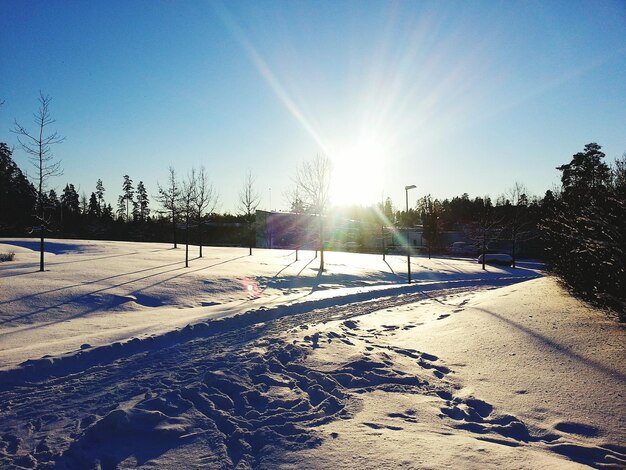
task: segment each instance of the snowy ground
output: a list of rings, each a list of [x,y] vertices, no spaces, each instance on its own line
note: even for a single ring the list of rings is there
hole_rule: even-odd
[[[414,285],[405,285],[406,258],[327,253],[327,271],[319,273],[312,252],[301,253],[297,262],[292,251],[256,250],[251,258],[244,249],[205,248],[204,256],[184,268],[182,249],[172,250],[170,245],[111,242],[55,241],[49,245],[47,272],[37,273],[37,255],[30,240],[0,240],[0,252],[15,251],[16,260],[0,266],[0,468],[29,468],[249,468],[583,468],[587,466],[622,468],[626,465],[626,418],[623,404],[626,391],[626,333],[620,325],[568,296],[552,278],[541,277],[533,263],[518,269],[488,267],[487,274],[470,260],[413,258]]]

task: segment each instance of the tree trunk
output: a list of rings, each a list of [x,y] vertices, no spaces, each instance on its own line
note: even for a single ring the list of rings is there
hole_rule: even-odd
[[[482,268],[484,270],[486,270],[485,263],[486,265],[486,237],[487,236],[483,235],[482,246],[482,255],[483,253]]]
[[[38,199],[39,207],[40,229],[40,267],[39,271],[42,272],[44,271],[44,217],[43,194],[43,161],[42,156],[43,154],[40,146],[39,159],[39,190]],[[41,132],[40,134],[40,140],[41,138]]]
[[[41,222],[40,231],[40,267],[39,271],[42,272],[44,271],[44,227],[43,222]]]
[[[189,223],[188,216],[186,220],[185,235],[185,243],[186,247],[185,252],[185,267],[188,267],[188,254],[189,248],[188,250],[189,245],[188,240],[189,242]]]
[[[202,227],[202,221],[199,220],[198,228],[199,244],[199,258],[202,258],[203,256],[202,247],[203,249],[203,239],[202,234],[203,236]]]
[[[175,214],[176,213],[172,212],[172,221],[173,235],[173,239],[174,247],[176,250],[177,246],[177,242],[176,225],[176,221]]]
[[[382,251],[383,261],[385,261],[386,257],[385,237],[384,226],[385,225],[381,225],[381,233],[382,247]]]
[[[320,216],[320,235],[319,233],[320,239],[320,271],[324,271],[324,248],[323,227],[323,223],[321,215]]]
[[[249,252],[249,256],[253,255],[252,254],[252,235],[250,223],[248,221],[248,236]]]
[[[516,235],[514,235],[512,241],[512,267],[515,268],[516,268]]]

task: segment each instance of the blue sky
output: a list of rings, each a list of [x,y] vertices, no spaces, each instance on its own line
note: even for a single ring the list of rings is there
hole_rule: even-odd
[[[155,194],[157,181],[164,182],[170,164],[183,176],[191,167],[204,164],[221,196],[221,210],[236,212],[238,192],[249,169],[254,174],[264,207],[286,209],[285,194],[299,163],[325,151],[335,163],[334,202],[369,204],[389,195],[399,207],[404,204],[404,185],[417,184],[412,196],[499,195],[519,180],[534,194],[542,194],[559,180],[556,168],[591,141],[601,143],[610,161],[626,153],[626,4],[622,1],[389,2],[377,1],[230,1],[226,2],[118,1],[1,1],[3,27],[0,31],[0,100],[0,140],[16,147],[16,137],[9,132],[14,120],[30,127],[40,89],[51,96],[54,128],[68,139],[55,149],[65,173],[49,183],[59,190],[69,181],[89,195],[101,177],[110,202],[115,203],[125,173]],[[25,155],[17,148],[14,157],[21,167],[30,171]]]

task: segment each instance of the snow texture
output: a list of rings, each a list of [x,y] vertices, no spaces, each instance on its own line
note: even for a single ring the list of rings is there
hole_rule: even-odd
[[[542,277],[535,264],[527,263],[520,269],[489,267],[486,274],[474,260],[415,258],[411,264],[417,284],[406,285],[401,273],[405,258],[333,253],[327,253],[327,272],[318,273],[312,253],[304,253],[296,263],[292,252],[257,249],[251,258],[244,249],[205,249],[206,256],[184,269],[180,251],[160,244],[65,241],[50,242],[48,272],[36,273],[37,257],[29,240],[0,240],[16,252],[16,260],[0,266],[0,468],[356,468],[624,468],[626,464],[626,419],[623,404],[626,381],[625,328],[572,298],[551,278]]]

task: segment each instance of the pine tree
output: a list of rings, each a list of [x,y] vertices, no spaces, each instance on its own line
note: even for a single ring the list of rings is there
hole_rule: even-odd
[[[5,143],[0,143],[0,232],[5,231],[10,232],[9,228],[19,232],[23,231],[28,222],[36,203],[36,191],[34,187],[28,180],[26,176],[12,159],[12,152]]]
[[[113,219],[113,209],[111,205],[112,204],[104,204],[104,206],[102,210],[102,216],[103,220],[108,221],[112,221]]]
[[[626,312],[626,265],[624,225],[626,214],[624,196],[619,194],[619,170],[611,172],[610,168],[603,160],[605,156],[598,144],[591,143],[585,146],[584,151],[575,154],[570,162],[556,168],[562,172],[561,181],[562,185],[560,197],[554,199],[552,211],[546,212],[542,225],[546,246],[553,268],[573,289],[589,299],[612,307],[622,312]]]
[[[83,192],[80,197],[80,209],[81,214],[86,215],[88,211],[89,206],[89,202],[87,198],[85,193]]]
[[[120,211],[121,206],[125,208],[125,221],[128,222],[130,221],[130,205],[134,202],[133,197],[134,193],[133,182],[128,175],[124,175],[124,180],[122,188],[123,192],[118,201],[118,216],[121,215],[121,218],[124,218],[124,210]]]
[[[104,197],[105,189],[104,187],[101,179],[98,179],[96,185],[96,195],[100,213],[102,213],[104,208]]]
[[[78,215],[80,212],[80,201],[79,196],[73,184],[66,184],[61,197],[61,201],[66,211],[74,215]]]
[[[138,184],[136,194],[136,199],[135,203],[137,218],[140,222],[145,222],[148,218],[150,212],[149,205],[149,198],[146,190],[144,185],[141,180]]]
[[[93,191],[89,199],[88,211],[87,213],[89,217],[93,218],[100,217],[101,215],[101,210],[100,205],[98,202],[96,194]]]
[[[60,199],[61,199],[61,223],[63,230],[68,229],[72,232],[77,226],[78,219],[80,215],[80,201],[79,196],[73,184],[66,184]]]

